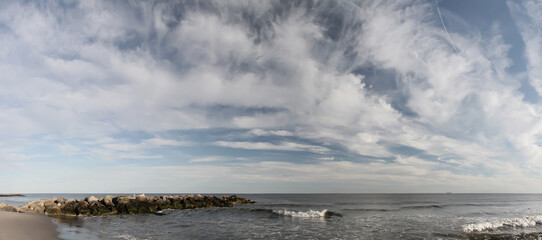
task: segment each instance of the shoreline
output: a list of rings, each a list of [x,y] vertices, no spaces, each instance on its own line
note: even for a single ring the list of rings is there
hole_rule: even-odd
[[[0,210],[0,240],[11,240],[9,239],[28,240],[38,239],[47,240],[56,240],[60,239],[56,224],[52,220],[52,218],[42,215],[30,213],[4,212]]]
[[[94,216],[103,215],[148,214],[165,215],[162,209],[186,209],[220,207],[233,207],[234,204],[249,204],[254,202],[245,198],[239,197],[235,195],[218,197],[214,196],[191,195],[173,196],[154,196],[148,197],[143,194],[135,196],[135,194],[131,196],[114,196],[108,195],[101,197],[87,196],[84,200],[70,199],[66,199],[62,197],[53,197],[53,199],[43,199],[31,201],[21,207],[12,205],[5,203],[0,203],[0,240],[9,240],[13,239],[22,240],[32,240],[36,239],[45,240],[51,240],[60,239],[60,234],[61,230],[59,222],[54,221],[57,217],[70,216]]]
[[[159,215],[165,215],[162,209],[186,209],[216,207],[233,207],[234,204],[245,203],[254,203],[254,202],[244,198],[237,197],[236,195],[219,197],[213,196],[190,195],[174,196],[154,196],[148,197],[143,194],[135,196],[135,194],[131,196],[114,196],[108,195],[101,197],[87,196],[84,200],[70,199],[66,199],[62,197],[53,197],[53,199],[43,199],[31,201],[21,207],[12,205],[5,203],[0,203],[0,240],[32,240],[36,239],[45,240],[51,240],[60,239],[60,226],[58,222],[54,222],[52,217],[73,216],[123,215],[124,214],[136,214],[149,213]]]

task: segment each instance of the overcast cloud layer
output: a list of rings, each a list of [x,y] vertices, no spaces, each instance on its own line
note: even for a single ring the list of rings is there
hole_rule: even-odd
[[[8,1],[0,4],[0,192],[448,192],[538,192],[542,184],[542,106],[538,98],[542,93],[542,3],[535,1],[479,1],[470,4],[466,1],[294,1],[221,1]]]

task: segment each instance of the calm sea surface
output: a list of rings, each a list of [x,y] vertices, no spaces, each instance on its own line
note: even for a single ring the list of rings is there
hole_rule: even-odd
[[[133,215],[60,218],[51,218],[59,227],[61,239],[470,239],[539,239],[542,235],[542,195],[534,194],[238,194],[258,203],[249,205],[237,205],[232,208],[216,208],[185,210],[166,210],[167,215],[161,216],[151,214]],[[82,199],[90,194],[29,194],[25,197],[0,198],[0,202],[21,206],[32,200],[60,197]],[[149,196],[178,194],[146,194]],[[99,194],[91,194],[97,196],[104,196]]]

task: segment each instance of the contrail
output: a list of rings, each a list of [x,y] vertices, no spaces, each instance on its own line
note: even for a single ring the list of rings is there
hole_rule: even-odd
[[[451,38],[447,30],[442,17],[441,12],[439,8],[438,1],[436,0],[435,1],[437,9],[441,22],[446,34],[448,40],[454,49],[455,49],[456,53],[459,53],[459,51],[456,47]]]

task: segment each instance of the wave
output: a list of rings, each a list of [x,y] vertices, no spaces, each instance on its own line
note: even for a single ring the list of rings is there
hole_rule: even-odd
[[[526,216],[528,217],[512,218],[504,218],[498,219],[491,221],[468,224],[463,226],[463,231],[468,233],[469,232],[473,232],[489,230],[495,230],[501,228],[522,228],[533,227],[538,224],[542,224],[542,216]]]
[[[476,204],[467,203],[463,204],[439,204],[419,205],[415,205],[398,207],[382,208],[353,208],[351,209],[345,208],[341,210],[350,211],[377,211],[381,212],[392,211],[411,210],[422,209],[437,209],[453,207],[470,206],[475,206],[479,207],[486,206],[500,206],[502,205],[488,204]]]
[[[305,204],[284,203],[275,203],[271,204],[258,204],[263,207],[276,208],[287,208],[285,209],[292,208],[297,208],[301,207],[310,208],[318,208],[331,207],[334,205],[328,204],[309,204],[303,203]]]
[[[323,217],[328,218],[333,216],[342,217],[342,214],[330,211],[326,209],[325,209],[321,211],[310,210],[306,211],[298,211],[283,209],[273,209],[259,208],[256,208],[252,209],[244,209],[251,212],[258,213],[258,212],[263,213],[267,213],[275,215],[286,216],[304,218],[319,218]]]
[[[344,209],[344,208],[341,210],[346,211],[364,212],[383,212],[394,211],[398,211],[398,209],[385,209],[379,208],[381,209],[373,208],[362,208]]]
[[[493,240],[514,239],[531,239],[533,240],[542,238],[542,232],[519,233],[482,233],[474,232],[472,233],[467,233],[466,236],[469,239],[474,239]],[[456,236],[453,238],[457,239],[464,238],[466,237]]]
[[[485,203],[454,203],[452,204],[437,204],[421,205],[417,205],[400,207],[400,209],[435,209],[440,208],[459,207],[482,207],[503,206],[507,206],[511,204],[507,204],[501,203],[503,204]]]
[[[115,237],[115,238],[129,240],[137,240],[137,238],[131,235],[127,234],[120,234],[116,236]]]
[[[435,208],[442,208],[445,206],[439,205],[416,205],[414,206],[409,206],[401,207],[401,209],[426,209],[430,208],[428,209]]]
[[[287,216],[305,218],[318,218],[325,217],[328,210],[327,209],[323,209],[325,210],[319,211],[311,210],[303,212],[303,211],[282,210],[273,210],[273,212],[274,214]]]
[[[454,204],[446,204],[442,205],[443,207],[452,206],[470,206],[480,207],[503,206],[510,206],[514,204],[510,203],[456,203]]]
[[[298,218],[321,218],[335,216],[342,216],[341,214],[329,211],[326,209],[319,211],[313,210],[303,211],[283,210],[273,210],[272,212],[277,215],[288,216]]]

